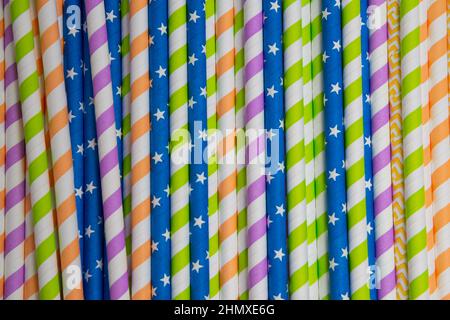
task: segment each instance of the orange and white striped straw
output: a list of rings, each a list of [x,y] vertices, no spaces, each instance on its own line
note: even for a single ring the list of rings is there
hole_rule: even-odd
[[[53,179],[59,239],[59,246],[63,293],[64,299],[83,299],[81,277],[73,277],[74,273],[81,274],[81,262],[79,246],[78,229],[74,189],[74,176],[72,162],[72,156],[68,118],[67,98],[65,90],[63,62],[57,15],[55,2],[50,0],[37,0],[36,4],[38,16],[40,39],[40,46],[43,65],[45,88],[45,93],[47,104],[47,115],[52,163]]]
[[[234,6],[233,1],[216,1],[216,64],[217,86],[217,117],[218,129],[220,136],[218,146],[218,185],[219,207],[219,257],[220,269],[219,273],[220,283],[220,299],[237,299],[239,294],[238,289],[237,213],[237,198],[236,187],[237,175],[236,171],[235,118],[234,48]]]
[[[35,248],[34,237],[33,219],[32,215],[30,194],[29,191],[28,178],[26,178],[26,188],[25,211],[25,246],[24,250],[25,264],[24,287],[23,300],[38,300],[39,298],[38,276],[36,266]]]
[[[447,0],[432,0],[428,9],[428,51],[429,85],[430,135],[431,171],[432,211],[433,216],[435,260],[435,274],[437,285],[436,295],[432,297],[450,300],[450,245],[447,238],[450,233],[450,204],[448,196],[450,189],[450,160],[449,137],[449,102],[448,98],[449,86],[447,57],[448,53],[448,29],[446,25],[447,12],[446,2],[450,5]]]
[[[131,261],[132,280],[131,285],[131,297],[135,300],[147,300],[151,298],[151,268],[150,254],[151,250],[150,217],[151,204],[150,199],[150,131],[149,96],[150,81],[149,76],[148,43],[148,0],[132,0],[130,4],[129,20],[130,42],[130,54],[131,66],[130,71],[131,93],[131,105],[130,109],[131,119],[131,203],[132,207],[131,216],[131,244],[132,248]]]

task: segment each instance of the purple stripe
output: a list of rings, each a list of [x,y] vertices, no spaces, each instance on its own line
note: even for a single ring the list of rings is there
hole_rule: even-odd
[[[99,72],[94,76],[93,81],[94,92],[95,94],[99,93],[102,89],[111,83],[110,65],[108,64],[104,69]]]
[[[248,281],[249,288],[252,288],[259,282],[267,276],[267,260],[264,258],[262,261],[249,270]]]
[[[90,14],[88,13],[95,7],[100,4],[103,0],[86,0],[85,2],[86,14]]]
[[[124,273],[116,282],[110,285],[110,296],[112,300],[117,300],[121,298],[125,293],[128,289],[128,274]]]
[[[4,248],[5,255],[12,251],[14,249],[20,244],[24,242],[25,238],[25,224],[23,223],[20,225],[15,229],[7,234],[5,238],[5,250]]]
[[[23,200],[25,199],[26,193],[25,181],[22,181],[16,186],[7,192],[5,199],[5,209],[7,213],[12,208],[18,203]]]
[[[97,130],[97,136],[99,137],[109,128],[115,125],[114,111],[114,107],[112,104],[108,109],[103,112],[96,120]]]
[[[256,56],[250,61],[246,64],[245,69],[245,81],[248,82],[254,75],[263,70],[263,65],[264,61],[263,57],[263,53],[262,52]]]
[[[117,148],[113,148],[109,153],[104,156],[100,162],[100,172],[102,180],[107,174],[108,174],[110,170],[114,169],[118,164]]]
[[[370,38],[370,51],[371,53],[376,50],[379,46],[387,41],[387,24],[385,23],[374,31],[371,35]]]
[[[396,281],[395,268],[391,273],[387,275],[382,279],[381,278],[380,287],[381,287],[378,291],[378,298],[380,299],[384,297],[395,289],[396,283]]]
[[[124,233],[123,230],[122,231],[118,233],[115,237],[108,242],[107,247],[107,255],[108,261],[112,261],[116,255],[122,251],[125,247]]]
[[[383,3],[387,1],[385,0],[369,0],[369,5],[374,5],[378,6],[383,4]]]
[[[266,218],[265,216],[259,220],[253,224],[253,225],[248,228],[248,232],[247,245],[249,247],[256,241],[266,234]]]
[[[24,158],[25,154],[25,152],[24,141],[22,140],[7,151],[6,157],[6,161],[5,166],[7,171],[11,166],[12,166],[18,161]]]
[[[119,209],[122,203],[121,193],[121,189],[119,188],[107,199],[105,200],[103,204],[104,214],[104,218],[105,220],[109,218],[113,213]]]
[[[17,75],[16,64],[14,63],[8,67],[5,71],[5,83],[4,87],[6,88],[13,82],[17,80]]]
[[[374,215],[376,216],[379,214],[390,205],[392,204],[392,193],[391,186],[389,186],[386,190],[379,194],[374,200]]]
[[[389,105],[386,105],[380,110],[375,114],[372,117],[372,133],[375,133],[376,131],[387,123],[388,123],[390,114],[389,109]]]
[[[259,12],[253,17],[248,21],[245,23],[244,30],[244,34],[245,40],[247,40],[253,35],[257,32],[262,30],[263,22],[262,15],[262,11]]]
[[[4,34],[4,47],[6,48],[9,44],[13,42],[14,38],[13,37],[12,25],[10,25],[5,29]]]
[[[258,138],[252,141],[246,148],[246,163],[247,165],[256,157],[265,151],[265,135],[261,134]]]
[[[379,69],[371,75],[370,82],[371,90],[372,94],[374,92],[383,85],[388,83],[388,65],[387,63],[384,65]]]
[[[7,108],[5,119],[6,123],[6,128],[9,128],[9,126],[18,120],[22,118],[22,115],[20,107],[20,103],[19,102]]]
[[[388,145],[384,150],[380,151],[377,155],[373,157],[373,175],[377,175],[376,174],[390,163],[390,146]]]
[[[24,265],[22,265],[18,270],[5,279],[5,294],[4,292],[5,298],[6,298],[13,294],[16,290],[22,286],[23,286],[25,277],[25,272]]]
[[[99,47],[100,47],[104,44],[107,43],[107,30],[105,26],[106,25],[104,25],[90,35],[89,40],[89,48],[91,56]]]
[[[376,240],[376,255],[378,258],[384,254],[387,250],[393,247],[394,243],[394,232],[393,228],[392,228],[387,231],[387,232],[377,239]]]
[[[264,95],[262,94],[257,97],[247,104],[246,109],[246,115],[245,113],[246,118],[245,120],[247,124],[254,116],[255,116],[261,113],[264,109]]]

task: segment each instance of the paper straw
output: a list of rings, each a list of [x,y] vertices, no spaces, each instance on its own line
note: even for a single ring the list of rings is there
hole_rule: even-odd
[[[446,60],[448,30],[446,28],[446,1],[436,0],[431,3],[428,9],[429,27],[428,48],[429,82],[430,122],[431,126],[430,137],[431,159],[432,176],[433,216],[436,260],[435,269],[438,289],[436,298],[445,299],[450,299],[450,280],[449,261],[450,250],[448,246],[449,223],[448,219],[449,203],[448,199],[449,189],[449,161],[450,155],[449,151],[448,94],[448,67]]]
[[[264,120],[264,108],[263,35],[262,25],[263,23],[262,0],[248,0],[244,3],[245,73],[245,82],[246,124],[245,128],[247,137],[246,149],[248,162],[246,170],[247,182],[247,227],[248,237],[247,241],[248,251],[248,281],[249,299],[254,300],[267,299],[268,290],[267,275],[267,238],[266,229],[267,225],[265,193],[265,143]]]
[[[64,0],[56,0],[56,9],[58,25],[59,35],[62,42],[63,39],[63,23],[64,19],[63,15],[64,5]],[[62,43],[62,50],[63,48],[63,41]]]
[[[309,300],[318,300],[318,291],[317,246],[316,221],[315,191],[314,148],[313,106],[312,103],[313,99],[312,84],[312,61],[311,28],[311,0],[302,0],[302,42],[303,46],[302,51],[303,99],[304,111],[304,135],[305,157],[305,172],[306,194],[306,208],[307,230],[308,257]]]
[[[122,106],[121,101],[122,89],[121,85],[122,81],[121,64],[122,64],[120,48],[121,40],[120,4],[119,1],[113,0],[105,0],[104,3],[105,7],[106,23],[108,37],[109,59],[111,67],[111,77],[113,92],[113,98],[115,118],[116,127],[117,147],[119,155],[119,165],[121,176],[123,171],[122,156],[123,143],[122,142]]]
[[[25,214],[25,243],[24,252],[25,262],[24,281],[24,289],[23,300],[39,300],[39,291],[38,278],[36,266],[36,261],[35,248],[33,226],[33,220],[31,206],[31,202],[28,182],[28,178],[26,178],[26,185]]]
[[[34,230],[39,281],[39,297],[44,300],[60,298],[60,289],[56,251],[56,236],[54,231],[52,211],[52,196],[50,187],[47,157],[47,152],[45,148],[44,123],[39,90],[39,84],[30,15],[30,9],[28,1],[19,1],[11,2],[11,14],[15,44],[15,52],[17,65],[19,86],[25,135],[27,163],[29,168],[31,200],[33,210]]]
[[[93,85],[91,75],[90,53],[89,48],[87,31],[85,28],[82,32],[83,44],[82,52],[84,83],[83,102],[85,106],[83,116],[84,145],[85,149],[83,153],[84,161],[83,170],[84,168],[84,191],[83,195],[84,209],[84,224],[82,233],[84,250],[83,263],[83,286],[85,298],[91,300],[107,299],[109,295],[107,276],[107,265],[105,249],[103,212],[102,207],[100,170],[99,166],[98,143],[96,128],[95,110],[93,98]],[[84,15],[81,23],[85,23]]]
[[[351,295],[351,299],[369,299],[368,274],[368,258],[365,192],[364,167],[363,111],[361,67],[361,45],[360,2],[344,0],[342,4],[342,22],[343,28],[342,35],[343,41],[342,45],[343,49],[344,110],[346,159],[347,209],[349,236],[349,252]]]
[[[218,1],[216,5],[216,66],[217,88],[217,126],[220,134],[218,144],[218,187],[219,209],[219,232],[220,298],[229,300],[238,298],[239,294],[238,283],[238,276],[237,199],[236,189],[237,177],[236,167],[235,122],[235,95],[234,72],[235,58],[233,29],[234,7],[232,1]]]
[[[313,122],[314,130],[314,162],[315,184],[316,224],[317,239],[318,269],[319,299],[329,299],[328,248],[327,216],[326,195],[326,183],[325,132],[324,95],[323,80],[323,76],[322,72],[323,68],[322,27],[322,16],[321,1],[315,0],[311,0],[311,24],[312,66],[313,114],[314,118]]]
[[[4,134],[0,139],[0,212],[0,299],[3,299],[4,291],[4,243],[5,239],[4,210],[5,202],[4,204],[5,194],[4,196],[5,189],[4,182],[5,168],[4,164],[5,160],[5,147]],[[2,89],[4,87],[5,69],[4,61],[5,57],[4,32],[5,28],[4,19],[4,14],[3,3],[0,7],[0,67],[0,85]],[[0,131],[2,134],[5,130],[4,126],[6,107],[4,104],[5,100],[4,91],[2,90],[0,94]]]
[[[391,151],[391,163],[392,193],[393,203],[392,207],[394,220],[394,250],[396,277],[397,282],[396,287],[397,299],[405,301],[408,297],[408,279],[406,259],[406,231],[404,205],[403,180],[403,155],[402,150],[403,146],[402,135],[401,106],[401,91],[400,48],[400,15],[399,11],[400,5],[398,0],[388,0],[388,44],[389,82],[390,129]]]
[[[419,12],[419,0],[406,1],[400,2],[400,9],[401,65],[402,89],[402,105],[404,170],[405,212],[406,220],[409,298],[414,300],[428,298],[428,277],[426,243],[426,231],[424,205],[425,198],[424,194],[423,149],[422,143],[420,73],[420,54],[419,45],[420,39],[419,28],[420,24],[418,20]]]
[[[372,116],[372,149],[374,204],[377,268],[379,272],[379,276],[377,289],[378,299],[396,300],[396,284],[394,250],[394,233],[392,203],[391,158],[391,153],[389,117],[389,104],[388,79],[389,75],[388,62],[387,31],[387,2],[383,0],[369,0],[369,24],[372,18],[378,18],[375,25],[369,25],[370,37],[370,81]]]
[[[245,62],[244,53],[244,25],[243,0],[234,0],[234,34],[235,56],[235,81],[236,95],[235,102],[236,120],[237,182],[238,237],[238,254],[239,300],[248,300],[248,261],[247,238],[247,188],[246,165],[245,130],[245,83],[244,66]]]
[[[59,245],[64,299],[83,299],[83,293],[80,278],[77,283],[72,280],[73,270],[81,271],[81,263],[79,247],[78,228],[74,189],[74,179],[72,163],[72,154],[70,146],[70,135],[68,123],[67,101],[64,83],[64,77],[63,62],[55,3],[47,0],[37,0],[37,5],[45,85],[46,91],[48,121],[52,158],[52,167],[55,190],[55,200],[57,216]]]
[[[132,299],[137,300],[151,299],[151,274],[150,269],[151,265],[150,256],[151,245],[150,224],[150,140],[149,90],[150,83],[148,53],[148,2],[144,0],[130,2],[129,20],[130,24],[130,58],[131,104],[130,108],[131,118],[131,194],[132,210],[131,214],[132,236],[132,254],[131,258],[132,280],[131,287]]]
[[[83,158],[84,152],[83,142],[84,138],[83,133],[83,109],[80,103],[83,99],[83,79],[84,73],[80,65],[82,58],[82,52],[81,8],[81,1],[77,0],[66,0],[64,3],[64,19],[67,23],[63,27],[63,42],[65,47],[64,54],[64,75],[67,101],[67,105],[69,112],[68,117],[70,133],[70,138],[72,150],[72,162],[74,177],[74,184],[76,207],[78,222],[79,234],[82,235],[84,223],[83,219],[84,215],[83,196]],[[80,246],[80,252],[83,257],[83,246]],[[80,236],[80,244],[82,240]]]
[[[169,103],[170,115],[171,155],[171,178],[170,182],[171,202],[171,220],[172,290],[172,299],[190,299],[189,235],[189,148],[189,143],[187,135],[188,113],[187,80],[187,49],[186,44],[187,40],[186,27],[186,0],[170,0],[168,4],[169,54],[169,81],[170,99]]]
[[[302,62],[301,1],[291,1],[283,3],[283,30],[284,66],[284,83],[286,143],[287,197],[288,229],[289,270],[289,290],[290,298],[297,300],[301,299],[308,300],[308,267],[306,207],[305,191],[306,187],[305,183],[303,117]]]
[[[264,71],[265,127],[267,139],[267,157],[270,161],[270,166],[266,175],[266,210],[268,215],[267,230],[267,251],[269,263],[268,274],[268,299],[288,299],[288,267],[287,244],[286,201],[285,170],[279,170],[278,164],[284,165],[285,148],[284,132],[283,85],[281,81],[283,76],[282,27],[282,9],[278,2],[263,1],[263,11],[265,16],[263,33],[264,43]]]
[[[124,216],[125,238],[128,267],[129,269],[131,266],[131,184],[131,127],[130,102],[131,95],[130,92],[130,54],[129,19],[129,1],[121,1],[121,35],[122,37],[120,49],[122,60],[121,70],[122,74],[121,95],[122,99],[121,103],[122,107],[122,181],[123,210]],[[130,269],[128,271],[129,275],[131,275]]]
[[[206,48],[207,66],[206,64],[207,80],[206,86],[207,92],[207,107],[208,129],[208,216],[209,238],[209,262],[210,284],[210,291],[209,298],[214,300],[219,298],[219,260],[218,248],[219,244],[218,231],[218,207],[217,172],[218,168],[217,163],[217,140],[216,89],[216,74],[215,61],[216,57],[215,28],[215,0],[205,0],[205,9],[206,19],[205,23],[206,31]]]
[[[167,25],[167,1],[152,1],[149,7],[150,51],[150,67],[152,83],[150,91],[150,102],[152,127],[151,134],[151,153],[152,157],[151,184],[151,197],[152,201],[151,226],[152,243],[158,243],[157,250],[152,250],[152,261],[151,272],[152,286],[155,294],[152,299],[163,300],[171,299],[171,283],[170,279],[171,273],[170,207],[169,186],[170,182],[169,151],[166,147],[169,145],[170,137],[169,125],[168,58],[168,34],[157,28]]]
[[[100,163],[100,172],[101,176],[103,205],[105,224],[105,236],[106,240],[111,299],[129,299],[125,245],[124,228],[118,159],[114,114],[109,57],[107,45],[107,38],[104,3],[100,1],[86,1],[87,22],[91,59],[95,109]]]
[[[330,299],[335,300],[350,299],[347,226],[347,219],[345,157],[344,126],[342,120],[344,116],[342,91],[336,92],[331,92],[334,86],[342,87],[343,82],[342,73],[342,50],[337,50],[336,44],[342,44],[341,23],[341,10],[339,6],[335,6],[334,0],[327,0],[322,3],[322,12],[330,12],[325,20],[323,13],[321,18],[323,29],[322,33],[324,50],[321,58],[324,66],[324,95],[323,99],[324,105],[326,136],[325,150],[326,154],[326,178],[327,192],[326,196],[327,204],[328,253],[330,288]]]
[[[203,10],[203,0],[187,1],[188,20],[187,25],[188,49],[188,94],[189,98],[188,109],[188,123],[192,146],[190,160],[189,173],[190,195],[189,199],[190,203],[190,261],[191,299],[196,300],[203,300],[209,297],[209,267],[207,258],[209,234],[208,229],[208,171],[206,154],[207,140],[207,135],[206,64],[206,56],[203,50],[206,44],[205,21],[205,14]]]
[[[367,8],[368,6],[368,0],[362,0],[360,3],[361,27],[361,60],[363,112],[364,151],[365,192],[366,206],[367,234],[368,257],[369,269],[369,282],[370,296],[371,300],[377,300],[376,285],[375,234],[374,207],[372,156],[371,116],[370,74],[369,51],[369,31],[367,26],[368,22]]]
[[[24,269],[25,220],[25,169],[26,165],[25,154],[25,147],[21,109],[19,98],[19,90],[17,80],[17,73],[15,61],[15,53],[14,49],[10,11],[10,4],[6,3],[4,7],[5,11],[4,21],[5,23],[4,46],[5,50],[4,97],[6,104],[6,109],[4,129],[6,129],[3,137],[6,141],[6,157],[5,166],[6,172],[4,181],[6,186],[5,199],[5,246],[4,269],[5,280],[4,285],[4,299],[22,300],[24,295]]]

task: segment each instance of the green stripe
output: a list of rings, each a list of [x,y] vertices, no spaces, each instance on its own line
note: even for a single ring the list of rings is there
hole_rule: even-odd
[[[36,225],[43,217],[49,215],[52,209],[52,196],[50,191],[46,193],[46,194],[33,204],[32,208],[33,218],[34,225]]]
[[[172,214],[171,219],[171,232],[174,233],[176,232],[186,225],[189,221],[189,206],[187,205],[183,207],[183,208],[176,212]]]
[[[39,299],[42,300],[53,300],[58,297],[59,297],[60,292],[59,285],[59,277],[60,276],[56,275],[55,276],[41,288],[39,290]]]
[[[177,29],[186,23],[186,5],[183,5],[175,11],[169,16],[169,26],[168,28],[169,36]]]
[[[22,58],[28,54],[28,53],[33,52],[34,48],[34,36],[32,31],[30,31],[15,43],[16,61],[19,62]]]
[[[56,248],[56,241],[55,234],[51,233],[48,238],[47,238],[40,243],[36,248],[36,264],[38,268],[52,255],[55,254]]]
[[[428,290],[428,273],[429,272],[425,271],[423,273],[410,282],[409,287],[409,297],[411,300],[415,300]]]

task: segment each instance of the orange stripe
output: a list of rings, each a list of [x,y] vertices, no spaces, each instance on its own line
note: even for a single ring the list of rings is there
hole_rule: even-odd
[[[235,146],[235,133],[234,131],[220,141],[219,142],[217,148],[217,153],[219,157],[223,157],[229,153],[229,152],[234,150]]]
[[[60,206],[58,206],[57,211],[57,216],[58,216],[57,220],[58,226],[62,225],[68,218],[75,214],[76,210],[76,203],[75,198],[73,194],[71,194],[67,199],[62,202]]]
[[[221,244],[224,240],[225,240],[231,235],[237,231],[237,212],[236,212],[224,222],[219,226],[219,240]]]
[[[42,33],[41,38],[41,52],[46,52],[48,48],[59,41],[59,30],[57,22],[50,26]]]
[[[72,166],[72,155],[70,150],[69,149],[66,153],[59,157],[59,158],[54,164],[52,168],[53,172],[53,177],[54,181],[58,181],[63,175],[67,173],[67,172]]]
[[[151,290],[152,292],[151,286],[152,285],[148,284],[141,289],[132,295],[132,300],[150,300],[151,298]]]
[[[131,101],[133,101],[142,94],[149,90],[150,85],[149,76],[149,75],[146,71],[146,73],[137,79],[133,81],[132,85],[131,86]]]
[[[221,76],[231,68],[234,66],[234,52],[235,51],[231,50],[218,60],[216,64],[216,76],[217,78]]]
[[[65,294],[64,300],[83,300],[83,291],[80,289],[72,289],[66,296]]]
[[[432,174],[432,186],[433,190],[435,190],[439,188],[443,183],[447,182],[449,177],[450,171],[450,161],[448,161],[440,167],[439,168],[435,168]]]
[[[130,46],[130,56],[132,60],[135,56],[136,56],[143,51],[148,48],[148,34],[147,32],[143,32],[138,36],[131,41]]]
[[[150,253],[151,249],[150,240],[147,240],[146,242],[142,244],[142,245],[132,252],[131,261],[132,259],[132,269],[134,269],[150,258]]]
[[[441,253],[436,259],[436,272],[438,276],[449,268],[450,268],[450,249],[447,249],[447,250]]]
[[[217,104],[217,115],[219,118],[229,111],[233,108],[234,108],[235,92],[233,88],[233,91],[232,91],[225,96],[220,99]]]
[[[79,241],[78,237],[75,239],[64,248],[61,253],[61,266],[62,270],[64,270],[70,265],[71,265],[76,258],[79,257]]]
[[[434,228],[434,232],[436,233],[438,232],[449,223],[450,223],[450,204],[449,204],[443,208],[436,213],[435,214],[433,218]]]
[[[48,123],[50,137],[53,138],[57,133],[68,125],[68,117],[67,110],[65,107],[57,113],[50,119],[49,124]]]
[[[134,208],[132,209],[131,222],[132,229],[133,228],[137,225],[142,221],[150,216],[150,210],[151,212],[150,203],[150,199],[148,198],[142,202]]]
[[[225,264],[221,268],[219,273],[220,283],[221,287],[224,284],[236,275],[238,271],[238,256],[236,255]]]
[[[150,130],[150,123],[148,117],[148,115],[144,115],[143,117],[133,124],[132,123],[131,134],[131,139],[132,143],[139,139],[142,135],[147,134]]]
[[[225,197],[236,189],[236,171],[235,171],[227,177],[219,184],[218,189],[218,193],[219,199],[224,199]]]
[[[32,276],[32,277],[25,281],[24,286],[24,300],[28,300],[32,295],[37,293],[38,291],[38,279],[37,274],[36,274]]]
[[[147,6],[148,2],[147,0],[132,0],[134,1],[130,1],[130,18],[136,14],[136,13],[142,9]]]
[[[434,85],[429,91],[430,101],[429,101],[431,106],[433,106],[439,102],[441,100],[448,94],[447,91],[447,78],[444,78],[439,82]]]
[[[233,27],[234,19],[234,9],[230,9],[230,10],[221,16],[216,22],[216,38],[217,38],[223,33],[227,30]]]
[[[58,65],[55,69],[48,73],[45,79],[45,91],[48,96],[55,88],[56,88],[64,83],[64,72],[63,67],[62,65]]]
[[[32,234],[25,239],[24,246],[24,253],[25,257],[27,257],[34,252],[35,248],[34,240],[34,236]]]

